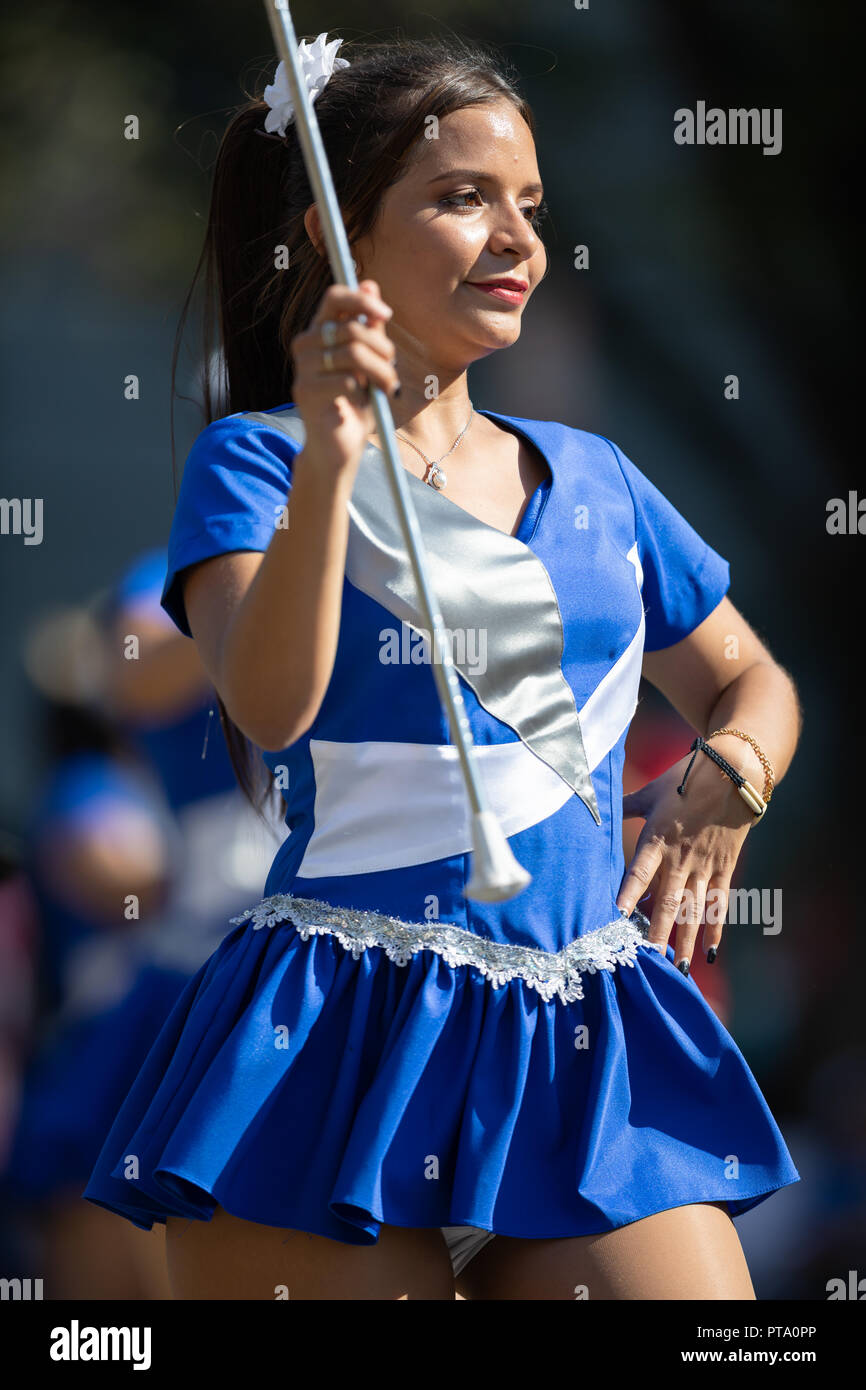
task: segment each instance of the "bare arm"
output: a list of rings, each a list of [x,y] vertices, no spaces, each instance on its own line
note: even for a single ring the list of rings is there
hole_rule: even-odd
[[[327,687],[336,653],[348,531],[347,499],[351,492],[351,477],[328,468],[305,448],[294,461],[288,529],[276,529],[266,552],[234,552],[192,566],[183,588],[190,628],[203,661],[233,721],[260,748],[277,751],[294,742],[311,725]]]
[[[365,280],[356,292],[338,284],[328,287],[309,329],[292,341],[295,370],[294,398],[305,421],[305,447],[294,459],[287,527],[276,527],[266,552],[234,552],[197,563],[185,576],[184,597],[190,627],[201,659],[233,722],[259,747],[276,752],[297,740],[313,722],[330,680],[338,640],[348,532],[347,504],[367,437],[375,427],[366,387],[369,381],[392,393],[397,383],[393,344],[381,325],[392,312],[381,300],[374,282]],[[341,323],[331,371],[323,368],[321,324],[327,318]],[[366,313],[366,325],[350,316]]]
[[[704,921],[703,945],[712,960],[720,944],[727,908],[731,877],[746,836],[756,821],[729,777],[704,755],[697,755],[682,796],[677,791],[692,755],[688,755],[646,786],[623,797],[623,816],[639,816],[646,820],[618,893],[616,905],[630,912],[653,887],[650,941],[664,947],[676,922],[676,964],[688,967],[701,925]],[[718,727],[735,727],[752,736],[772,763],[778,786],[793,757],[803,720],[795,685],[726,597],[695,631],[676,645],[644,656],[643,673],[704,738]],[[764,785],[764,770],[751,745],[732,734],[712,738],[712,746],[761,792]]]
[[[644,654],[643,674],[703,737],[718,727],[736,727],[753,736],[772,764],[778,785],[791,763],[800,733],[802,718],[797,692],[789,675],[777,662],[727,596],[696,630],[679,643],[659,651]],[[764,780],[762,765],[748,742],[726,734],[713,740],[713,746],[761,791]]]

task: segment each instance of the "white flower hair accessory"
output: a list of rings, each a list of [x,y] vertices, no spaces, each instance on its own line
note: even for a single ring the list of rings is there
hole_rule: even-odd
[[[312,102],[320,95],[335,69],[349,66],[348,61],[335,55],[344,40],[337,38],[327,44],[327,31],[322,33],[311,43],[301,40],[298,46],[298,54],[306,87]],[[280,61],[276,71],[274,82],[264,89],[263,98],[270,108],[264,124],[264,131],[285,136],[287,127],[295,115],[284,62]]]

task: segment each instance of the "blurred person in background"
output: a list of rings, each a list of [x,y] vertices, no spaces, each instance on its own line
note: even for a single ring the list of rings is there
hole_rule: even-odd
[[[263,762],[253,768],[259,795],[255,808],[239,788],[213,689],[193,642],[179,632],[159,602],[167,574],[167,551],[156,546],[138,557],[99,609],[110,655],[106,684],[106,703],[130,743],[155,776],[173,814],[171,906],[158,930],[149,933],[153,948],[162,958],[194,971],[228,930],[228,916],[249,901],[249,893],[258,889],[285,833]]]
[[[50,622],[31,645],[28,666],[37,685],[44,668],[36,655],[61,645],[71,667],[88,673],[87,705],[49,705],[48,743],[57,760],[35,810],[30,831],[32,873],[44,923],[41,961],[47,1017],[21,1096],[20,1112],[3,1181],[5,1201],[38,1213],[44,1242],[46,1297],[154,1299],[168,1297],[161,1233],[142,1233],[80,1197],[113,1116],[189,978],[229,928],[226,920],[259,884],[278,841],[238,791],[220,724],[213,720],[209,685],[192,643],[177,634],[158,605],[165,574],[165,552],[155,548],[136,559],[109,593],[98,596],[89,613]],[[139,902],[131,921],[123,911],[132,894]]]
[[[93,1221],[80,1195],[92,1153],[98,1150],[113,1106],[133,1079],[142,1052],[170,1008],[172,990],[159,1006],[150,998],[134,1010],[123,1007],[136,976],[135,927],[164,906],[171,874],[167,810],[153,781],[99,704],[104,656],[98,627],[84,610],[64,609],[39,623],[29,637],[24,664],[41,701],[40,746],[49,769],[31,804],[25,835],[24,863],[39,915],[38,1010],[0,1186],[6,1208],[21,1217],[31,1240],[37,1277],[44,1277],[46,1297],[142,1298],[160,1275],[157,1242],[125,1239],[104,1220]]]

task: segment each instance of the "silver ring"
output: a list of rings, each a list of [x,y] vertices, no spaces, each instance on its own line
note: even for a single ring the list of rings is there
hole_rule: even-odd
[[[321,326],[321,335],[323,344],[327,347],[331,347],[336,346],[339,328],[339,324],[335,321],[324,321]]]
[[[334,362],[333,355],[329,350],[325,349],[323,352],[323,365],[325,371],[332,371],[334,368]]]

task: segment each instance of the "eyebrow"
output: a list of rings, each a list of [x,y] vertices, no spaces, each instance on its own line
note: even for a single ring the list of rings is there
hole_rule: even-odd
[[[441,173],[428,181],[431,184],[448,179],[463,177],[479,182],[498,182],[496,177],[482,171],[463,169],[455,169]],[[523,186],[523,191],[534,191],[543,194],[543,185],[539,182],[529,182]]]

